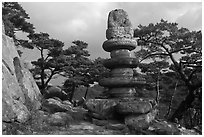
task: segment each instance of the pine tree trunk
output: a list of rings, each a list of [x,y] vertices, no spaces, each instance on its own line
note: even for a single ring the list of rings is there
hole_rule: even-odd
[[[160,96],[160,71],[158,74],[156,85],[156,92],[157,90],[156,100],[157,104],[159,104]]]
[[[72,102],[72,101],[74,95],[75,89],[75,82],[72,86],[72,89],[69,100]]]
[[[86,99],[88,92],[89,86],[87,86],[84,98]]]
[[[165,117],[168,118],[171,111],[173,101],[175,93],[177,89],[178,82],[177,80],[174,91],[171,97],[168,109]]]
[[[181,120],[184,113],[191,105],[195,98],[195,96],[193,92],[195,90],[190,90],[184,101],[181,102],[179,106],[173,114],[170,119],[170,121],[173,121],[174,122],[176,118],[179,122]]]
[[[41,72],[41,92],[43,96],[45,94],[45,90],[46,88],[44,80],[45,78],[44,73],[44,69],[42,69]]]

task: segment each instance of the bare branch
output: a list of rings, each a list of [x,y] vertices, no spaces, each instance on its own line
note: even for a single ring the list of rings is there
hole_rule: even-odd
[[[39,50],[41,50],[41,48],[37,46],[34,46]]]
[[[46,56],[45,61],[51,56],[47,55],[47,58]]]
[[[198,68],[202,68],[202,65],[194,65],[188,64],[184,66],[189,67]]]
[[[180,51],[188,50],[185,48],[181,48],[177,50],[175,50],[170,52],[171,54],[176,53]],[[188,47],[188,49],[189,49],[189,48]]]
[[[171,51],[171,53],[176,53],[180,51],[181,51],[189,50],[190,48],[191,52],[195,52],[199,54],[201,54],[201,51],[199,51],[191,49],[193,47],[188,47],[186,48],[181,48],[177,50]]]

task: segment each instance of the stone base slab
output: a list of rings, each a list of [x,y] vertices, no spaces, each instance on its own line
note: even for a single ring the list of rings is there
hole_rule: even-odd
[[[117,112],[123,114],[127,114],[125,115],[130,114],[128,115],[133,114],[134,114],[138,115],[143,114],[150,112],[153,108],[153,106],[154,108],[153,103],[150,102],[153,102],[147,99],[146,100],[139,98],[135,98],[137,99],[133,99],[121,100],[119,101],[116,107]]]

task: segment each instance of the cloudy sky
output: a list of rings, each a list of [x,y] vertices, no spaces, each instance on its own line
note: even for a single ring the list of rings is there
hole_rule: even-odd
[[[166,3],[152,2],[153,3],[147,2],[144,3],[140,2],[110,2],[106,3],[100,2],[92,3],[94,2],[75,2],[77,3],[69,2],[37,2],[33,3],[29,2],[19,2],[22,6],[30,16],[30,21],[35,27],[37,32],[47,32],[51,38],[55,38],[65,43],[66,46],[70,46],[73,40],[83,40],[89,44],[89,49],[92,59],[99,57],[100,56],[106,58],[110,55],[102,49],[102,43],[106,40],[105,36],[105,32],[107,27],[107,21],[108,13],[112,10],[117,8],[121,8],[128,12],[132,24],[135,29],[139,24],[146,25],[150,23],[154,23],[159,22],[161,18],[162,18],[171,22],[177,22],[180,27],[186,27],[192,30],[200,30],[202,25],[202,3],[196,2],[195,3],[189,2],[164,2]],[[24,58],[31,60],[35,58],[35,54],[30,54],[30,52],[25,52]]]

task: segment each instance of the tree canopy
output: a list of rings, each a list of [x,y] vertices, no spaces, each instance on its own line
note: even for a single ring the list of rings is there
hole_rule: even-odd
[[[93,83],[98,81],[100,77],[100,73],[103,72],[104,72],[105,68],[102,64],[102,58],[99,58],[95,60],[94,61],[89,58],[90,55],[87,49],[88,48],[88,44],[85,42],[78,40],[71,42],[74,44],[67,49],[66,49],[64,53],[68,56],[68,61],[70,64],[70,65],[65,67],[64,69],[66,78],[68,79],[64,82],[64,87],[66,88],[70,95],[70,100],[71,100],[75,90],[75,88],[81,85],[86,86],[88,89],[89,85],[89,84],[93,84]]]
[[[49,38],[49,35],[46,33],[33,33],[35,34],[30,34],[29,37],[31,40],[30,44],[35,48],[39,50],[40,52],[40,57],[37,61],[33,61],[32,63],[34,66],[34,68],[30,71],[32,71],[36,80],[40,80],[40,84],[39,85],[41,88],[41,90],[45,90],[45,89],[48,85],[48,84],[53,77],[54,75],[63,73],[64,71],[64,69],[63,68],[68,65],[69,65],[66,55],[64,55],[64,49],[63,51],[64,43],[58,40]]]
[[[27,40],[25,40],[17,38],[15,33],[19,31],[24,32],[30,34],[34,33],[34,28],[33,24],[32,24],[27,20],[31,18],[29,16],[19,3],[15,2],[3,2],[2,5],[2,17],[4,25],[5,30],[5,34],[13,38],[15,43],[17,46],[20,45],[27,48],[33,48],[33,47],[29,45]]]
[[[202,86],[202,73],[201,75],[202,67],[202,35],[201,31],[191,31],[184,27],[179,28],[177,23],[170,23],[162,19],[160,22],[155,24],[151,23],[146,26],[139,25],[137,29],[135,29],[134,33],[134,37],[138,38],[138,46],[140,46],[140,50],[134,53],[137,58],[138,58],[141,63],[147,60],[156,62],[160,61],[169,63],[166,69],[169,72],[174,72],[179,80],[183,81],[183,83],[188,89],[188,94],[186,97],[172,116],[172,120],[176,118],[180,120],[184,111],[189,108],[195,97],[195,93],[194,91]],[[151,70],[156,68],[150,66],[148,69]]]

